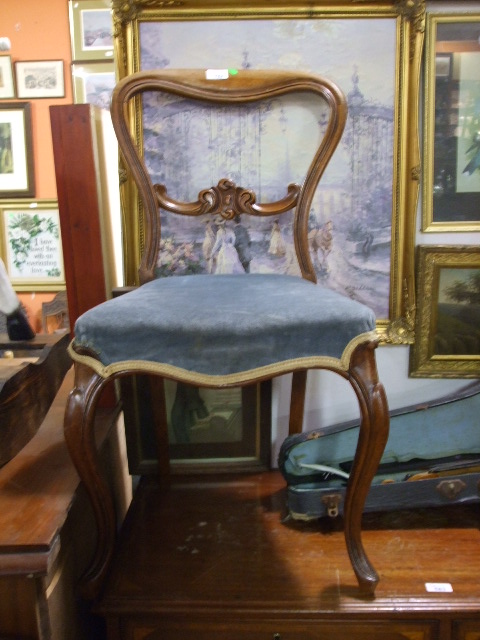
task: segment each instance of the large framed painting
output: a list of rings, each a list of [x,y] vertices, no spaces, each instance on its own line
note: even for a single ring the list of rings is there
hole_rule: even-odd
[[[267,2],[233,3],[229,0],[166,2],[151,0],[113,0],[113,11],[117,69],[120,78],[134,71],[158,68],[200,68],[233,72],[247,68],[276,68],[321,74],[333,79],[346,93],[349,110],[346,131],[313,201],[309,225],[310,244],[319,282],[370,306],[377,314],[379,332],[385,343],[410,343],[413,339],[415,218],[419,188],[418,89],[423,42],[425,8],[423,0],[369,2],[337,1],[306,7],[296,1],[280,7]],[[226,175],[206,176],[207,162],[190,165],[177,151],[185,145],[168,137],[174,132],[203,146],[205,156],[220,172],[235,173],[236,183],[253,189],[252,180],[260,182],[255,191],[267,200],[276,196],[278,178],[287,165],[303,180],[302,157],[289,155],[288,145],[283,144],[282,127],[287,126],[302,130],[306,144],[310,143],[308,123],[303,121],[304,107],[288,117],[282,103],[266,104],[257,120],[239,117],[237,121],[218,125],[218,119],[192,112],[188,105],[175,105],[166,122],[153,122],[147,96],[131,112],[131,129],[155,174],[179,200],[195,201],[199,191],[215,184]],[[171,275],[215,271],[215,262],[205,248],[214,243],[215,224],[198,218],[176,221],[162,214],[162,243],[158,261],[159,275]],[[278,220],[256,219],[248,223],[250,255],[242,261],[242,268],[251,272],[270,271],[293,273],[289,212]],[[128,179],[122,187],[127,284],[135,284],[144,233],[141,211],[132,183]],[[243,135],[246,127],[253,127],[255,136],[277,131],[275,142],[262,141],[263,149],[272,144],[277,156],[266,171],[261,157],[252,155]],[[209,157],[208,136],[227,131],[225,152]],[[168,149],[175,149],[164,165]]]
[[[480,376],[480,246],[441,246],[417,246],[418,294],[419,306],[417,316],[417,339],[411,351],[410,372],[411,377],[476,378]]]
[[[480,231],[480,13],[458,14],[427,14],[427,26],[425,67],[425,117],[424,122],[425,168],[424,173],[422,230],[428,232],[463,231]]]

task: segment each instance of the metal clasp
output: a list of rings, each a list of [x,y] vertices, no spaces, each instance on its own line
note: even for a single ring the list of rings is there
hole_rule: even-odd
[[[327,513],[329,517],[334,518],[339,515],[339,504],[343,498],[341,494],[327,494],[322,497],[322,501],[326,506]]]
[[[439,483],[436,488],[443,496],[450,500],[455,499],[457,495],[463,491],[466,487],[466,484],[462,480],[458,479],[452,480],[444,480]]]

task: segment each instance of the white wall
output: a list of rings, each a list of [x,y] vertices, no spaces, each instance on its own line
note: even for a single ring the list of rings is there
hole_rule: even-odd
[[[382,346],[377,349],[377,360],[380,379],[384,385],[390,408],[393,409],[422,403],[447,394],[468,384],[470,380],[426,379],[408,378],[409,347],[405,344],[400,346]],[[349,383],[333,373],[322,371],[309,373],[308,393],[304,425],[304,431],[333,424],[358,417],[359,413],[357,402]],[[288,431],[288,418],[291,376],[284,376],[273,381],[272,420],[272,440],[273,444],[272,463],[276,464],[278,450]],[[419,208],[417,216],[416,244],[477,244],[480,236],[474,233],[424,233],[420,232],[421,210],[421,198],[419,198]],[[439,11],[443,13],[464,11],[480,13],[480,3],[464,2],[439,2],[427,2],[427,11]],[[420,99],[424,93],[421,87]]]

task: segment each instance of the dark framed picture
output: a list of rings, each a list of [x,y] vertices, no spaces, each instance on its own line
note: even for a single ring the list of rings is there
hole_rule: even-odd
[[[164,390],[168,437],[168,451],[172,472],[177,473],[252,471],[269,468],[271,448],[271,382],[227,389],[216,389],[200,388],[165,379]],[[152,392],[148,376],[136,375],[121,381],[130,474],[135,475],[158,473],[158,447],[155,424],[159,417],[155,415]]]
[[[464,231],[480,231],[480,109],[480,45],[478,39],[480,31],[480,14],[427,14],[426,28],[424,146],[424,162],[422,232]]]
[[[6,99],[15,97],[15,88],[13,76],[11,57],[8,55],[0,55],[0,99]]]
[[[416,377],[475,378],[480,376],[480,246],[426,246],[420,245],[417,249],[418,305],[416,327],[416,340],[411,350],[410,375]]]
[[[0,198],[33,197],[35,193],[32,140],[31,107],[29,102],[9,102],[0,104]]]
[[[72,52],[72,60],[75,62],[113,59],[113,28],[111,4],[109,0],[69,0],[69,10]]]
[[[43,60],[39,61],[19,61],[15,62],[15,70],[17,90],[17,97],[29,99],[64,97],[65,93],[64,76],[64,65],[63,60]]]

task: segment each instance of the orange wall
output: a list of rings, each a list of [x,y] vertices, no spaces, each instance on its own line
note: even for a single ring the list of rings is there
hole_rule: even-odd
[[[71,61],[70,41],[67,0],[1,0],[0,19],[0,37],[8,37],[12,43],[10,53],[13,62],[24,60],[55,60],[62,59],[64,63],[65,87],[65,98],[52,100],[46,99],[31,100],[35,181],[37,199],[56,198],[56,188],[50,124],[49,106],[53,104],[72,104]]]
[[[71,61],[70,38],[67,0],[0,0],[0,37],[8,37],[11,42],[11,50],[7,53],[12,57],[12,62],[26,60],[64,60],[65,97],[61,99],[31,99],[33,146],[36,199],[56,199],[57,195],[52,145],[49,108],[53,104],[73,104],[71,76]],[[52,300],[54,293],[20,293],[19,297],[26,308],[30,321],[36,332],[41,332],[41,306],[43,301]]]

